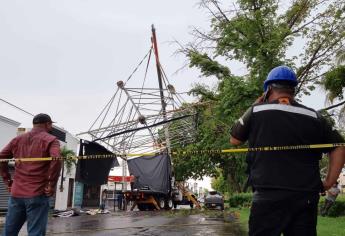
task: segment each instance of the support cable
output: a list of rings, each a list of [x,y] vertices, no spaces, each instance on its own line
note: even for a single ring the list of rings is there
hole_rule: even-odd
[[[33,116],[35,115],[31,113],[13,104],[4,99],[0,98],[1,101],[19,110],[31,116]]]

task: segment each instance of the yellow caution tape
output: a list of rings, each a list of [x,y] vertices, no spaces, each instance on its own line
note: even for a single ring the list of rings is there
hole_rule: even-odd
[[[319,144],[303,145],[281,146],[254,147],[242,148],[222,149],[216,150],[217,149],[209,150],[199,150],[177,151],[171,153],[174,155],[202,154],[217,154],[238,153],[251,152],[274,151],[302,150],[309,149],[318,149],[327,148],[344,147],[345,143],[333,143],[331,144]],[[68,158],[58,157],[30,157],[7,159],[0,159],[0,162],[6,162],[10,161],[21,162],[46,161],[50,161],[65,160],[67,159],[72,160],[78,160],[99,159],[103,159],[119,157],[132,157],[153,156],[157,154],[156,152],[151,152],[149,153],[130,153],[126,154],[122,153],[122,154],[118,153],[103,155],[76,156],[66,157]]]
[[[257,147],[250,148],[237,148],[218,150],[199,150],[185,151],[173,152],[173,154],[181,155],[190,154],[216,154],[235,153],[252,152],[273,151],[280,151],[295,150],[312,149],[333,148],[338,147],[345,146],[345,143],[334,143],[332,144],[320,144],[302,145],[280,146]]]

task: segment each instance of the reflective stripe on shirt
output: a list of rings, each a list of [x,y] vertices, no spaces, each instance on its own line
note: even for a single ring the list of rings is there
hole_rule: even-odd
[[[300,114],[310,116],[314,118],[317,118],[317,116],[316,112],[303,108],[299,107],[281,104],[266,104],[264,105],[256,106],[252,109],[254,113],[263,111],[272,110],[286,111],[287,112]]]

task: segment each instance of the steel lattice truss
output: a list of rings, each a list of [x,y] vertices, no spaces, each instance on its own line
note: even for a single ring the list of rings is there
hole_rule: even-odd
[[[90,140],[94,140],[104,145],[109,149],[117,153],[141,153],[157,151],[166,148],[167,146],[184,145],[194,141],[195,133],[195,111],[194,107],[185,105],[182,97],[169,82],[167,77],[160,63],[159,68],[162,73],[162,90],[159,87],[156,73],[151,76],[152,69],[150,66],[151,55],[153,51],[153,46],[126,81],[118,81],[116,84],[116,91],[87,132],[82,133],[79,135],[88,135]],[[138,73],[144,61],[147,61],[144,71],[144,78],[133,75]],[[163,99],[165,104],[165,113],[162,108],[162,101]],[[184,117],[178,120],[173,119]],[[164,94],[162,99],[161,92]],[[172,119],[175,121],[169,122]]]

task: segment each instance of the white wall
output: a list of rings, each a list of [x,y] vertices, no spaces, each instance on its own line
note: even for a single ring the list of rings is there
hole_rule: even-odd
[[[0,116],[0,150],[2,149],[8,144],[10,140],[17,136],[17,128],[20,124],[20,123],[2,116]]]
[[[56,195],[55,208],[57,210],[66,210],[67,208],[68,202],[69,178],[75,179],[76,168],[73,166],[70,173],[68,175],[65,167],[64,170],[64,174],[63,189],[62,193],[60,190],[61,182],[61,178],[62,176],[60,175],[57,185]],[[72,135],[70,133],[66,132],[66,143],[60,141],[61,147],[66,146],[68,149],[73,150],[78,156],[79,139],[78,139]],[[73,186],[73,194],[72,205],[74,201],[74,192],[75,186]],[[72,207],[74,207],[73,204]]]
[[[118,157],[117,159],[119,162],[119,166],[117,166],[113,167],[110,171],[109,176],[129,176],[129,172],[127,162],[124,160]],[[109,183],[103,187],[111,190],[115,189],[115,184],[111,182],[107,182]],[[130,190],[130,184],[126,182],[125,182],[123,188],[125,188],[120,190]],[[117,188],[119,187],[118,185]],[[117,190],[119,190],[118,188]]]
[[[2,116],[0,114],[0,149],[4,148],[4,147],[12,138],[16,137],[18,133],[22,133],[27,132],[31,130],[31,128],[24,129],[20,132],[17,131],[18,127],[20,123]],[[57,185],[55,209],[62,210],[67,210],[68,192],[69,178],[75,179],[75,173],[76,169],[73,167],[68,175],[65,168],[64,175],[65,180],[63,183],[63,191],[60,193],[61,174],[60,176]],[[54,126],[54,127],[59,129],[66,133],[66,142],[60,142],[61,147],[65,146],[69,149],[74,151],[77,155],[78,153],[79,139],[78,139],[66,131]],[[73,187],[73,193],[74,191],[74,185]],[[75,200],[73,198],[72,202]],[[74,198],[74,193],[73,196]]]
[[[188,185],[189,183],[189,188],[192,190],[193,187],[193,191],[198,193],[199,194],[203,195],[204,193],[204,189],[209,189],[207,190],[211,191],[213,190],[211,186],[211,178],[207,176],[204,176],[202,180],[198,180],[192,179],[187,180]],[[203,190],[201,193],[199,192],[200,188]],[[196,185],[196,190],[195,187],[195,183]]]

